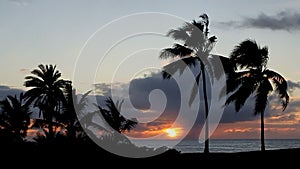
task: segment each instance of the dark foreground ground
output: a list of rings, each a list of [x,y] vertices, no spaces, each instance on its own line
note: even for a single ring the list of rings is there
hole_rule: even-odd
[[[296,168],[300,168],[300,148],[292,149],[271,150],[267,150],[264,152],[259,151],[232,153],[211,153],[207,154],[199,153],[181,153],[175,150],[171,150],[159,155],[147,158],[128,158],[122,157],[109,153],[94,146],[81,146],[57,145],[53,146],[19,145],[12,145],[8,146],[0,146],[0,165],[7,166],[6,168],[14,168],[14,166],[18,166],[18,168],[26,166],[25,168],[31,167],[36,168],[104,168],[98,166],[110,166],[105,168],[117,168],[113,166],[124,168],[158,168],[162,165],[168,168],[174,167],[178,168],[205,168],[202,166],[213,166],[225,168],[232,167],[244,168],[253,167],[260,168],[261,166],[274,167],[287,168],[291,167]]]

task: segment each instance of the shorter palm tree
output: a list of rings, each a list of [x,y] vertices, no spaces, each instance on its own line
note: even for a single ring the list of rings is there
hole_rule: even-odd
[[[113,101],[110,97],[106,99],[106,105],[108,108],[108,110],[103,108],[99,106],[98,107],[102,116],[104,119],[109,125],[111,127],[116,131],[120,133],[122,133],[126,131],[129,131],[137,125],[137,124],[136,120],[132,119],[127,119],[123,116],[120,113],[123,102],[124,101],[117,101],[115,104]]]
[[[235,47],[235,48],[231,54],[230,57],[231,62],[234,63],[236,72],[228,76],[227,93],[230,94],[226,102],[226,106],[227,105],[233,102],[235,103],[235,108],[237,112],[239,111],[249,97],[253,94],[255,94],[255,104],[254,113],[255,115],[260,114],[261,116],[261,150],[264,151],[265,150],[264,125],[264,116],[266,107],[268,103],[268,97],[274,92],[272,91],[277,91],[281,100],[282,106],[284,111],[287,106],[289,102],[289,96],[287,92],[287,83],[283,76],[276,72],[267,68],[268,56],[268,48],[266,47],[260,48],[255,41],[251,40],[245,40]]]
[[[91,91],[91,90],[83,94],[81,98],[78,97],[75,90],[70,83],[66,85],[64,90],[66,101],[66,102],[63,106],[63,110],[58,119],[58,121],[59,121],[64,124],[66,131],[66,135],[68,139],[75,141],[77,138],[85,136],[82,126],[80,124],[79,119],[81,115],[82,117],[83,111],[87,103],[87,97]]]
[[[0,129],[3,136],[1,139],[5,139],[9,141],[16,142],[22,142],[24,141],[27,134],[28,127],[30,124],[30,114],[33,112],[30,112],[30,105],[28,102],[24,101],[24,96],[22,92],[19,96],[19,99],[15,94],[14,98],[13,96],[7,96],[7,98],[1,101],[0,100],[0,104],[2,111],[0,114]],[[5,135],[3,134],[6,133]]]

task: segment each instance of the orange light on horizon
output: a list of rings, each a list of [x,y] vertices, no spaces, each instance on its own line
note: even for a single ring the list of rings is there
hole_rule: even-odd
[[[167,135],[168,137],[173,138],[177,137],[179,134],[179,132],[180,128],[167,128],[169,129],[165,129],[164,131]]]

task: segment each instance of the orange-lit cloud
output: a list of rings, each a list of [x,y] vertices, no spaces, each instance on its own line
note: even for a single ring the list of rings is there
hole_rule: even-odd
[[[139,124],[139,126],[133,129],[129,132],[127,132],[124,134],[133,138],[148,138],[152,137],[159,136],[159,139],[176,139],[183,135],[184,129],[184,128],[176,126],[178,127],[176,127],[172,126],[172,123],[166,120],[159,123],[151,124]],[[171,131],[176,133],[174,133],[169,134],[171,133],[167,131]]]
[[[226,129],[225,128],[224,133],[239,133],[250,132],[254,130],[253,128],[235,128],[231,129]]]
[[[232,123],[220,124],[213,134],[211,138],[218,139],[259,139],[260,137],[260,130],[261,132],[260,124],[260,120],[255,120],[257,121],[249,121]],[[280,124],[274,123],[265,123],[265,129],[264,127],[266,139],[267,138],[272,139],[289,138],[293,139],[294,138],[300,138],[300,124],[278,123]]]
[[[26,74],[30,73],[30,70],[25,68],[21,68],[20,70],[19,68],[19,72],[23,73],[21,74]]]

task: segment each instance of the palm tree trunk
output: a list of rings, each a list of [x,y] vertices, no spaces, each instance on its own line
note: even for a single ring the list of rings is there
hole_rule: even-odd
[[[49,139],[55,138],[54,137],[53,124],[52,120],[49,120],[49,134],[50,138]]]
[[[261,151],[265,151],[265,144],[264,129],[264,112],[261,112]]]
[[[47,121],[48,123],[49,137],[48,139],[51,141],[51,139],[55,138],[54,137],[53,122],[53,112],[55,111],[54,108],[53,109],[51,105],[47,113],[48,118]]]
[[[203,90],[204,103],[205,111],[205,121],[206,119],[205,126],[205,142],[204,153],[207,154],[209,153],[209,131],[208,114],[208,101],[207,96],[206,79],[205,66],[202,61],[201,63],[201,70],[202,74]]]

